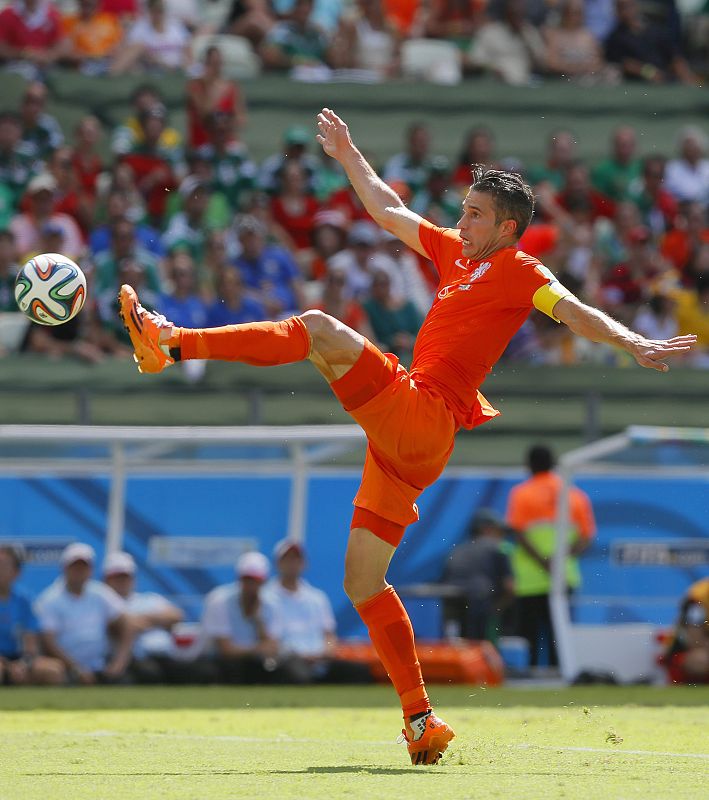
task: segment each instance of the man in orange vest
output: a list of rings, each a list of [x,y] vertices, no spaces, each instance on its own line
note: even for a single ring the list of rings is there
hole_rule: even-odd
[[[548,643],[549,664],[554,667],[558,663],[549,606],[549,595],[551,588],[551,566],[557,538],[556,524],[558,500],[562,485],[561,478],[553,471],[554,459],[552,451],[546,446],[538,445],[531,448],[527,455],[527,463],[532,477],[511,489],[506,516],[507,522],[516,532],[516,543],[512,556],[517,599],[519,635],[528,640],[530,645],[530,664],[536,667],[542,638]],[[570,591],[579,587],[581,579],[577,558],[588,548],[595,533],[595,523],[590,500],[582,490],[572,486],[569,495],[569,512],[572,529],[566,568],[567,587]]]

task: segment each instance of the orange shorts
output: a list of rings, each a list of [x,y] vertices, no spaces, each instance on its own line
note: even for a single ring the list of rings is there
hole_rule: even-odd
[[[359,359],[345,375],[330,385],[345,409],[363,429],[367,435],[368,445],[361,484],[354,500],[355,510],[352,527],[365,527],[395,547],[400,543],[406,526],[418,519],[417,497],[440,476],[451,454],[458,425],[453,414],[441,397],[413,379],[393,354],[384,354],[366,340],[365,347]]]

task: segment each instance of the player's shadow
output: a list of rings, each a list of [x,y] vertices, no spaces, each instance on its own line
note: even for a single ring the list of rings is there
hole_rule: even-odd
[[[387,775],[410,774],[414,773],[423,774],[437,774],[434,772],[421,770],[414,767],[381,767],[357,765],[349,766],[311,767],[301,771],[310,774],[341,774],[339,773],[351,774],[364,773],[374,775]]]

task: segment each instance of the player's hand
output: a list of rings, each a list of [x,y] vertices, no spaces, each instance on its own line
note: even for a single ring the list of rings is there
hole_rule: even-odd
[[[631,352],[639,365],[665,372],[669,371],[669,365],[665,362],[665,358],[688,353],[698,338],[693,334],[689,335],[679,336],[666,340],[654,340],[640,339]]]
[[[347,125],[332,109],[324,108],[317,116],[319,132],[316,136],[317,141],[321,144],[326,154],[339,161],[344,157],[347,152],[352,150],[353,146]]]

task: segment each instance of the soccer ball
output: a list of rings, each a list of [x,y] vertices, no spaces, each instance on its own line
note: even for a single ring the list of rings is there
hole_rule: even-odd
[[[17,274],[15,285],[15,298],[20,310],[34,322],[44,325],[59,325],[72,319],[83,307],[86,296],[86,279],[84,273],[74,261],[60,254],[45,253],[28,260]]]

